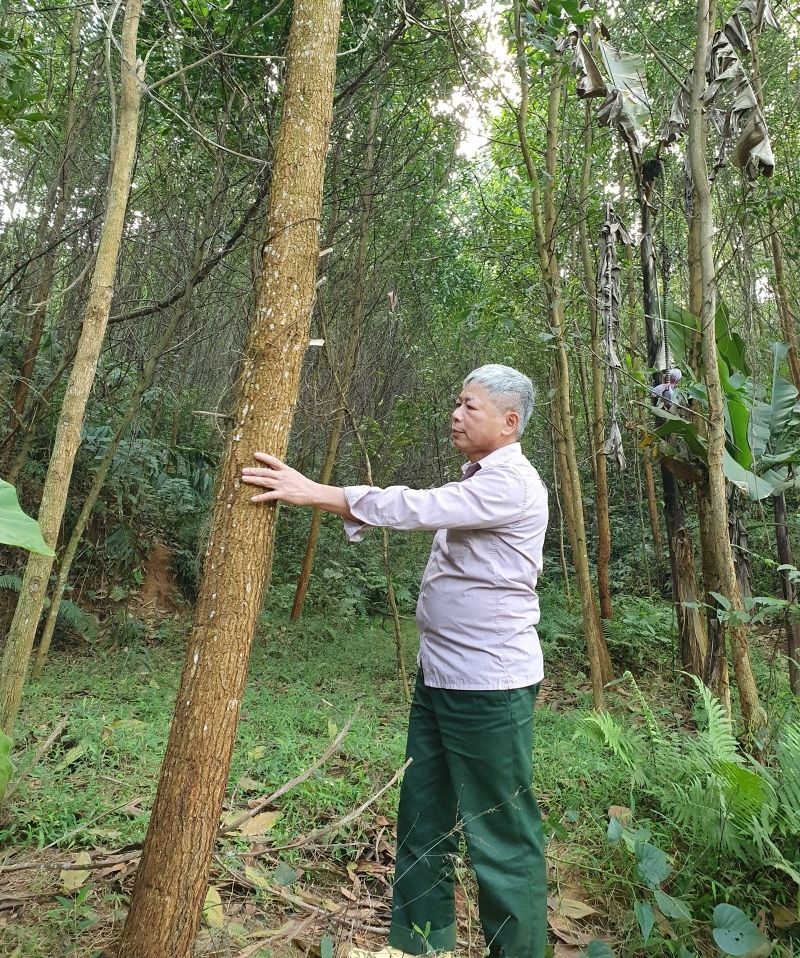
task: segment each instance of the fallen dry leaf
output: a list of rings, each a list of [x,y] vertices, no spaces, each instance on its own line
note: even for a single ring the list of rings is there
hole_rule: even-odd
[[[577,946],[586,945],[597,937],[596,934],[585,933],[573,927],[568,920],[550,915],[548,918],[548,925],[556,936],[563,942],[568,945]]]
[[[60,876],[61,883],[64,889],[69,892],[74,892],[81,888],[91,874],[91,870],[74,870],[70,869],[61,871]],[[90,854],[86,851],[81,851],[76,858],[74,864],[82,865],[91,864],[92,860]]]
[[[242,824],[238,831],[241,835],[254,837],[257,836],[265,835],[281,817],[281,812],[277,811],[269,811],[256,815]]]
[[[202,920],[204,924],[211,928],[221,928],[225,925],[223,908],[219,891],[213,886],[209,886],[205,898],[202,915]]]
[[[632,819],[632,813],[630,808],[618,805],[613,805],[609,807],[607,814],[609,819],[615,819],[623,826],[629,826]]]
[[[555,912],[564,917],[574,919],[580,919],[596,913],[596,909],[584,902],[574,899],[565,897],[558,900]]]
[[[797,912],[783,906],[777,905],[772,908],[773,923],[778,930],[784,930],[789,928],[800,921]]]
[[[554,947],[554,958],[581,958],[583,953],[580,948],[564,944],[563,942],[557,942]]]

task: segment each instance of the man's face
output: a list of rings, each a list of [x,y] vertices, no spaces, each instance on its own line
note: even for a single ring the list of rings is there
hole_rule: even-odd
[[[451,434],[454,445],[472,462],[476,462],[490,453],[516,440],[516,432],[519,421],[518,414],[510,409],[502,410],[497,407],[490,397],[485,386],[475,383],[469,383],[462,391],[456,401],[455,408],[451,416]]]

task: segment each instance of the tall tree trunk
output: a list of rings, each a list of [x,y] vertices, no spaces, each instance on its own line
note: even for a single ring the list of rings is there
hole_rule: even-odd
[[[794,695],[800,695],[800,621],[788,612],[785,619],[786,649],[788,659],[790,688]],[[782,493],[773,497],[778,559],[781,565],[793,566],[794,562],[788,528],[785,495]],[[789,603],[795,603],[795,589],[787,569],[781,572],[782,597]]]
[[[768,202],[767,207],[769,246],[774,268],[774,277],[773,286],[784,342],[789,345],[788,360],[791,378],[796,388],[800,389],[800,354],[797,347],[793,313],[790,304],[789,290],[785,271],[783,247],[774,204]],[[761,73],[758,36],[752,25],[751,19],[751,27],[748,33],[751,47],[751,77],[758,104],[763,116],[765,111]],[[767,188],[769,196],[769,182]]]
[[[785,270],[783,248],[774,205],[769,202],[768,207],[769,250],[773,259],[774,275],[773,287],[780,319],[783,341],[790,346],[787,356],[791,381],[800,392],[800,355],[797,348],[794,322]],[[785,625],[790,688],[794,695],[800,694],[800,622],[787,613]],[[781,565],[793,565],[792,547],[786,520],[786,497],[782,492],[773,499],[778,560]],[[758,104],[763,115],[765,106],[764,102],[757,34],[752,25],[749,34],[752,62],[751,74]],[[787,572],[783,571],[781,575],[781,586],[784,599],[789,602],[795,602],[795,588]]]
[[[329,484],[334,469],[345,418],[346,393],[349,389],[354,370],[363,312],[366,271],[366,259],[371,209],[375,186],[374,144],[379,104],[379,85],[375,86],[371,105],[367,137],[364,184],[360,199],[360,211],[356,271],[353,294],[353,305],[341,375],[338,379],[345,394],[341,395],[337,388],[338,408],[331,429],[327,449],[318,481],[322,484]],[[323,511],[314,509],[303,561],[296,588],[290,619],[295,621],[301,616],[310,580]]]
[[[285,456],[309,333],[319,252],[319,230],[325,161],[331,118],[341,0],[296,0],[289,37],[282,115],[270,194],[269,234],[257,287],[253,324],[243,360],[235,424],[219,474],[209,542],[171,730],[150,823],[119,948],[120,958],[187,958],[191,955],[202,909],[218,822],[225,791],[254,632],[272,562],[277,512],[274,504],[254,506],[239,476],[258,449]]]
[[[515,6],[516,41],[521,84],[521,102],[517,117],[517,127],[525,166],[532,185],[532,210],[537,251],[549,309],[550,325],[555,335],[555,369],[554,374],[556,425],[560,438],[559,468],[564,503],[570,497],[570,508],[566,509],[570,542],[577,583],[581,599],[582,619],[586,639],[595,708],[603,709],[604,685],[613,680],[613,670],[602,629],[589,569],[582,492],[576,450],[570,396],[570,373],[564,332],[563,303],[561,296],[557,254],[556,211],[554,196],[561,91],[560,64],[554,67],[550,81],[545,166],[545,186],[542,194],[527,140],[526,121],[529,89],[520,21],[519,2]]]
[[[750,660],[747,636],[743,623],[735,617],[743,608],[736,577],[728,530],[726,481],[723,470],[723,455],[726,443],[723,397],[719,374],[715,327],[716,299],[716,278],[713,247],[713,213],[705,150],[706,146],[702,119],[706,58],[715,19],[715,0],[697,0],[697,29],[687,150],[693,186],[694,207],[697,216],[702,292],[700,319],[703,366],[708,399],[708,477],[711,525],[707,546],[715,552],[721,593],[729,599],[734,616],[727,621],[727,628],[747,738],[764,725],[764,719]]]
[[[143,70],[136,60],[136,43],[142,0],[129,0],[125,12],[121,38],[121,72],[119,130],[114,167],[98,251],[78,349],[61,410],[38,517],[45,541],[54,549],[62,520],[75,457],[80,444],[82,424],[108,320],[131,180],[135,152]],[[8,735],[12,731],[20,702],[26,669],[42,609],[53,557],[34,555],[29,559],[5,650],[0,677],[0,726]]]
[[[220,185],[222,170],[220,152],[214,181],[206,208],[203,226],[183,295],[156,346],[141,372],[135,389],[128,402],[128,406],[99,464],[62,558],[44,629],[33,667],[34,676],[40,676],[46,662],[61,602],[74,558],[96,501],[102,489],[116,453],[138,410],[143,396],[152,383],[159,363],[188,312],[195,285],[208,249],[208,242],[214,234],[213,222],[220,197]]]
[[[67,112],[64,133],[64,151],[59,174],[58,199],[52,224],[48,232],[49,248],[43,258],[38,281],[34,289],[32,300],[33,313],[29,337],[15,392],[11,416],[10,429],[21,420],[23,414],[47,312],[47,304],[54,277],[57,247],[51,240],[60,235],[65,222],[69,204],[69,182],[75,143],[74,133],[76,112],[75,89],[77,74],[82,7],[78,6],[74,11],[70,40],[70,53],[68,69]]]
[[[687,528],[685,514],[676,477],[662,464],[660,468],[664,501],[664,512],[671,573],[673,598],[678,628],[678,640],[683,668],[692,674],[702,677],[707,649],[707,639],[703,620],[698,611],[700,603],[692,539]],[[660,383],[667,357],[659,357],[659,347],[663,336],[653,248],[652,199],[652,183],[639,185],[639,194],[642,223],[642,238],[640,248],[648,365],[657,371],[654,375],[655,384]]]
[[[609,572],[611,553],[611,538],[606,457],[604,453],[604,417],[603,372],[600,359],[601,351],[596,289],[596,270],[592,261],[588,233],[588,203],[593,143],[592,130],[591,104],[588,99],[585,106],[584,159],[580,184],[579,219],[579,240],[590,325],[592,366],[592,396],[593,404],[591,422],[587,421],[587,427],[590,431],[596,489],[595,504],[598,538],[596,569],[601,618],[610,620],[613,616]]]

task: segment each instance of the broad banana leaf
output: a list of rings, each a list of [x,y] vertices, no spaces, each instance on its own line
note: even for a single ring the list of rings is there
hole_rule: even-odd
[[[38,523],[23,512],[19,505],[15,488],[4,480],[0,480],[0,543],[21,547],[29,551],[48,556],[55,556],[53,550],[48,547],[43,538]]]

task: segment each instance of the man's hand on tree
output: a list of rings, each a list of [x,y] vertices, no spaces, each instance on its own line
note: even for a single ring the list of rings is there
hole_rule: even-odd
[[[293,505],[315,507],[348,518],[353,518],[342,489],[317,483],[270,454],[256,452],[253,457],[266,467],[245,467],[242,472],[242,481],[247,484],[264,487],[269,491],[250,497],[254,503],[281,500]]]

